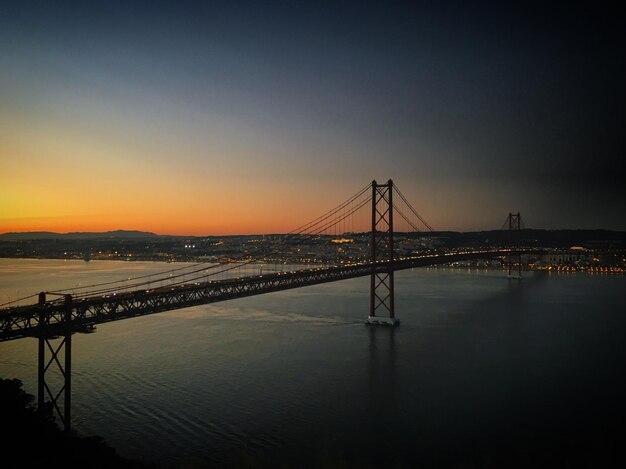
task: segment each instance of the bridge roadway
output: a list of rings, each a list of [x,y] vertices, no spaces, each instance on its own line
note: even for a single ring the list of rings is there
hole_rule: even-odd
[[[68,325],[73,332],[92,332],[97,324],[221,301],[370,275],[374,272],[389,271],[389,262],[381,262],[374,264],[370,262],[314,269],[275,273],[199,283],[193,283],[83,298],[70,303],[54,302],[17,307],[0,310],[0,341],[4,341],[27,337],[53,337],[66,334]],[[492,258],[500,256],[536,253],[537,251],[528,249],[522,250],[481,250],[403,258],[393,261],[393,271],[476,259]]]

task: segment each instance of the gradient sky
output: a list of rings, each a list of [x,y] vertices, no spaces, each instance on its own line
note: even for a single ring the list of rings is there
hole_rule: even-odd
[[[0,2],[0,232],[43,230],[67,232],[135,229],[174,234],[225,234],[287,231],[319,215],[374,179],[393,179],[435,229],[471,230],[499,228],[509,211],[521,212],[527,226],[537,228],[605,228],[626,230],[624,178],[616,166],[626,155],[625,29],[619,14],[597,2],[583,8],[563,4],[511,6],[469,2],[248,2],[33,1]]]

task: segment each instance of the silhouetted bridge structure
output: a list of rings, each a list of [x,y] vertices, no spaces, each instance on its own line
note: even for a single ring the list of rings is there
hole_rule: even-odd
[[[519,269],[521,265],[519,259],[522,254],[540,254],[538,250],[517,248],[462,251],[410,256],[397,258],[394,252],[394,213],[399,214],[415,231],[419,222],[432,229],[390,180],[385,184],[378,184],[374,181],[339,206],[286,236],[296,243],[325,232],[343,223],[371,202],[371,228],[369,232],[369,261],[216,280],[207,280],[217,272],[224,272],[235,268],[218,264],[205,267],[174,276],[168,285],[152,288],[160,279],[145,280],[145,276],[136,278],[131,290],[117,282],[107,282],[90,286],[91,290],[76,293],[72,290],[39,293],[37,304],[0,309],[0,342],[34,336],[38,340],[38,403],[42,407],[47,395],[67,431],[71,427],[71,356],[72,334],[93,332],[98,324],[200,305],[365,276],[370,276],[370,310],[367,324],[398,325],[394,308],[394,271],[478,259],[505,257],[509,260],[509,276],[515,258]],[[54,393],[45,377],[52,368],[61,373],[63,385]],[[260,261],[277,252],[264,252],[256,256],[242,256],[240,267]],[[509,214],[509,230],[513,229],[512,217],[517,217],[516,229],[521,228],[519,215]],[[395,192],[405,205],[401,207],[392,201]],[[401,208],[408,209],[409,217]],[[171,281],[182,276],[182,281]]]
[[[0,312],[0,341],[29,337],[39,337],[43,335],[49,338],[64,335],[68,325],[75,332],[90,332],[95,325],[140,316],[273,292],[372,275],[372,272],[387,273],[390,269],[394,271],[463,261],[538,252],[533,250],[493,249],[411,257],[389,263],[367,263],[274,273],[170,287],[163,287],[83,299],[74,302],[69,294],[65,302],[46,303],[44,293],[39,304],[20,307]]]

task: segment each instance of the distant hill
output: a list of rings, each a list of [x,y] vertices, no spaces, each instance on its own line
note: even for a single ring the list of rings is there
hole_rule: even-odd
[[[559,246],[564,247],[575,245],[608,245],[615,246],[626,245],[626,232],[599,229],[595,230],[582,230],[560,229],[556,230],[525,229],[511,233],[507,230],[501,230],[466,232],[444,231],[412,233],[396,233],[400,235],[407,235],[411,237],[437,238],[448,247],[478,245],[500,245],[509,243],[512,238],[526,245],[539,245],[547,247]],[[0,242],[23,241],[38,241],[57,240],[61,241],[110,240],[136,240],[151,239],[157,241],[165,241],[183,238],[193,238],[197,236],[186,236],[160,235],[150,232],[131,230],[117,230],[104,232],[81,232],[59,233],[43,231],[33,232],[8,233],[0,234]],[[263,235],[226,235],[219,238],[240,238],[259,237]],[[280,234],[266,236],[285,236]],[[368,233],[356,233],[365,236]]]
[[[35,240],[62,239],[66,240],[75,239],[129,239],[156,238],[160,237],[156,233],[131,230],[116,230],[105,232],[81,232],[59,233],[42,231],[36,232],[23,232],[17,233],[13,232],[0,234],[0,241],[16,241]]]

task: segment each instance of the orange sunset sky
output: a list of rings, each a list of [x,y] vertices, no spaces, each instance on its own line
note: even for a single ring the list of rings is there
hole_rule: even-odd
[[[354,21],[340,22],[313,4],[270,14],[263,7],[178,9],[162,4],[146,9],[124,4],[124,8],[103,2],[83,8],[60,8],[44,2],[32,8],[7,8],[0,16],[0,207],[0,233],[22,231],[99,231],[125,229],[192,235],[287,232],[335,206],[373,180],[393,179],[429,223],[437,230],[498,229],[509,212],[521,212],[528,228],[624,228],[622,182],[611,166],[623,154],[623,79],[613,58],[622,56],[608,30],[593,43],[567,29],[555,36],[552,22],[528,24],[518,16],[508,18],[511,28],[484,22],[480,15],[467,22],[464,8],[449,11],[444,19],[428,9],[408,15],[399,10],[370,11],[365,7],[344,12]]]

